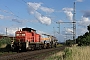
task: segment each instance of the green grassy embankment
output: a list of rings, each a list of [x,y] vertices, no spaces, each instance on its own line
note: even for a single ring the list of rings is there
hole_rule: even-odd
[[[61,51],[46,58],[45,60],[90,60],[90,46],[84,46],[80,47],[76,46],[78,47],[72,46],[74,47],[68,47],[63,51]]]

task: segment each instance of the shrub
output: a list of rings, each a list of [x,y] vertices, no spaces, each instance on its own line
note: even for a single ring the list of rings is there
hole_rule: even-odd
[[[4,37],[0,39],[0,48],[1,46],[7,44],[5,45],[10,45],[11,43],[11,39],[8,37]]]
[[[63,58],[67,58],[68,57],[69,58],[72,54],[72,50],[69,48],[65,48],[64,52],[65,54],[64,53]]]

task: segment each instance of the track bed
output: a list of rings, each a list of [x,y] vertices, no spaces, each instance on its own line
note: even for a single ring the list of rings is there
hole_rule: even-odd
[[[24,52],[11,55],[2,56],[1,55],[0,60],[42,60],[46,57],[52,54],[49,54],[53,52],[58,52],[62,50],[64,50],[65,47],[63,46],[61,47],[49,49],[46,49],[33,51]]]

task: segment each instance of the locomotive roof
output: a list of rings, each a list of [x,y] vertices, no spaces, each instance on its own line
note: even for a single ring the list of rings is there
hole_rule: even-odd
[[[47,34],[41,34],[44,35],[54,37],[56,37],[48,34]]]
[[[29,28],[25,27],[27,28],[22,28],[22,31],[27,31],[31,32],[32,30],[36,32],[37,31],[31,28]]]

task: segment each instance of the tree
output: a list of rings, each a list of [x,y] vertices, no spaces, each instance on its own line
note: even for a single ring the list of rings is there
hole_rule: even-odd
[[[75,41],[73,40],[69,40],[71,39],[67,40],[66,41],[66,45],[68,46],[72,46],[73,45]]]
[[[87,29],[89,32],[90,34],[90,24],[89,26],[88,24]]]
[[[90,45],[90,24],[89,26],[88,24],[87,29],[89,32],[87,32],[81,36],[77,36],[79,37],[76,39],[76,42],[79,46],[84,45],[85,46],[86,45]]]
[[[0,46],[5,45],[3,44],[10,45],[11,43],[11,39],[8,37],[4,37],[0,39]]]

